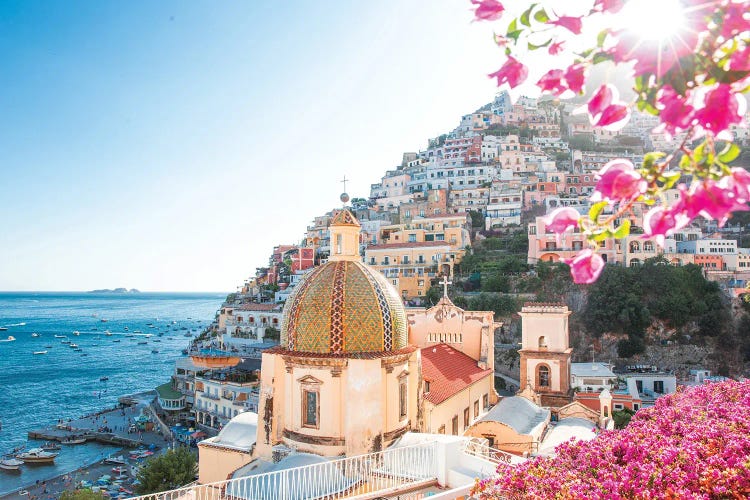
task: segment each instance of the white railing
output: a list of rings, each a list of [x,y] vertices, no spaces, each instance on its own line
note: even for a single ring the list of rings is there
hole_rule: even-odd
[[[479,440],[472,439],[464,443],[463,451],[467,454],[476,457],[481,458],[496,464],[503,463],[512,464],[523,460],[521,458],[509,453],[493,448],[482,442],[485,439]]]
[[[417,445],[394,448],[380,452],[334,460],[322,463],[292,468],[202,485],[198,485],[144,496],[133,497],[133,500],[227,500],[231,499],[262,500],[307,500],[320,499],[333,500],[347,498],[375,498],[381,496],[389,496],[398,492],[437,483],[436,443],[425,443]]]

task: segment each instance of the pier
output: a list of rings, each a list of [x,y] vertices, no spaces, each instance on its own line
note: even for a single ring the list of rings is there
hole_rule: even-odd
[[[92,441],[104,444],[120,446],[130,448],[137,448],[144,443],[138,440],[127,438],[109,433],[102,433],[85,429],[65,429],[48,429],[28,432],[28,438],[31,439],[47,441],[56,441],[60,442],[68,438],[79,437],[85,438],[87,442]]]

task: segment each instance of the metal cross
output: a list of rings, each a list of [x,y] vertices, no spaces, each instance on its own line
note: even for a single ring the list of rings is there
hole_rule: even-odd
[[[345,175],[342,181],[341,181],[343,184],[343,188],[344,186],[343,192],[346,192],[346,182],[352,179],[347,179]]]
[[[439,283],[443,285],[444,292],[444,296],[447,297],[448,289],[448,285],[452,284],[452,282],[448,280],[448,279],[447,275],[444,275],[442,281]]]

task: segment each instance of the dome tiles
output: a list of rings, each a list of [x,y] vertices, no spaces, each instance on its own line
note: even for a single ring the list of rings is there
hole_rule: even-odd
[[[396,351],[407,346],[407,326],[405,309],[396,291],[387,281],[383,275],[358,261],[350,260],[330,261],[311,272],[297,287],[288,300],[284,308],[281,331],[281,344],[291,351],[326,354],[335,354]]]

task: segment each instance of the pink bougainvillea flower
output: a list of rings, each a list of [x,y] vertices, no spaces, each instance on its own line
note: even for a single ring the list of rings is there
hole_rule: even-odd
[[[680,131],[685,130],[690,126],[694,118],[695,109],[692,105],[688,104],[688,97],[684,97],[677,94],[671,86],[665,85],[659,92],[658,99],[658,107],[661,111],[659,117],[662,123],[660,129],[674,136]]]
[[[720,227],[724,225],[733,211],[746,211],[749,209],[746,203],[739,200],[734,196],[733,190],[722,185],[711,179],[708,179],[693,186],[686,199],[687,213],[691,218],[700,215],[707,219],[712,219],[717,221]]]
[[[548,49],[548,53],[551,55],[556,55],[560,53],[563,49],[564,41],[559,41],[551,44]]]
[[[744,49],[735,51],[730,58],[729,63],[729,69],[733,71],[750,71],[750,45],[746,45]]]
[[[560,234],[577,227],[580,216],[579,212],[573,208],[569,207],[562,207],[554,210],[544,218],[545,227],[555,233]]]
[[[681,57],[693,53],[698,41],[698,33],[683,32],[667,41],[644,39],[636,33],[623,30],[609,32],[616,43],[606,51],[613,59],[617,63],[634,61],[634,75],[638,76],[646,74],[652,74],[659,78],[676,65]]]
[[[528,76],[528,67],[511,56],[508,56],[506,61],[502,67],[497,71],[489,75],[490,78],[496,78],[498,87],[507,82],[512,89],[525,81]]]
[[[737,124],[741,123],[746,104],[743,96],[738,93],[733,91],[730,85],[726,84],[719,84],[706,93],[703,106],[695,112],[695,116],[698,124],[706,130],[710,131],[717,135],[728,130],[732,124]]]
[[[563,82],[564,73],[563,70],[557,69],[553,69],[545,73],[536,84],[543,92],[550,92],[555,95],[558,96],[565,92],[567,89]]]
[[[565,81],[569,89],[577,94],[582,93],[585,81],[586,66],[582,64],[573,64],[566,69],[564,76]]]
[[[588,102],[587,106],[592,125],[609,130],[619,130],[626,124],[631,112],[625,103],[618,101],[618,93],[616,88],[610,84],[603,84],[597,91]]]
[[[494,21],[500,19],[505,9],[503,5],[498,0],[471,0],[472,4],[477,5],[475,12],[475,19],[477,20]]]
[[[581,34],[582,28],[582,17],[562,16],[555,20],[548,21],[548,24],[564,27],[573,33],[577,35]]]
[[[605,200],[612,202],[625,201],[633,199],[646,192],[648,185],[646,181],[635,169],[632,163],[625,159],[616,159],[609,162],[596,174],[597,182],[595,189],[590,199],[596,202]]]
[[[593,11],[598,12],[606,12],[615,13],[622,9],[624,5],[624,0],[596,0],[595,5],[594,3]]]
[[[726,9],[722,16],[721,36],[727,40],[741,33],[750,31],[750,14],[748,14],[750,7],[747,2],[728,2]]]
[[[719,185],[730,191],[733,197],[737,203],[745,203],[750,202],[750,172],[742,168],[731,168],[731,174],[722,178],[719,182]]]
[[[680,209],[676,210],[671,209],[674,207],[655,206],[644,217],[643,221],[644,227],[644,238],[654,238],[659,246],[663,247],[664,243],[665,237],[671,235],[676,231],[686,226],[690,220]]]
[[[596,281],[604,268],[605,263],[601,256],[595,253],[590,249],[585,249],[578,253],[575,257],[568,259],[562,259],[562,261],[570,266],[571,274],[575,283],[580,284],[589,284]]]

